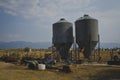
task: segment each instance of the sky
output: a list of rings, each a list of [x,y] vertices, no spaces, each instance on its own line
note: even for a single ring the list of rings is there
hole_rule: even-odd
[[[38,42],[51,42],[52,40],[52,24],[56,22],[61,18],[65,18],[68,21],[73,23],[73,29],[75,28],[74,23],[77,19],[81,17],[85,14],[87,14],[92,17],[96,19],[98,19],[99,25],[100,42],[111,42],[120,43],[120,0],[0,0],[0,41],[7,41],[5,42],[14,41],[19,41]]]

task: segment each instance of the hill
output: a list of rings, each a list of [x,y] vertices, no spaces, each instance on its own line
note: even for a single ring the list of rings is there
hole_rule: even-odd
[[[0,42],[0,48],[3,49],[17,48],[23,48],[27,47],[34,48],[45,48],[45,49],[51,46],[52,44],[52,42],[32,42],[18,41],[12,41],[10,42]],[[102,43],[100,44],[101,48],[117,48],[115,47],[120,48],[120,43]],[[96,45],[96,47],[97,47],[97,46]]]
[[[10,42],[0,42],[0,48],[3,49],[17,48],[23,48],[27,47],[34,48],[47,48],[51,46],[51,43],[49,42],[32,42],[18,41],[14,41]]]
[[[120,43],[101,43],[100,46],[102,48],[120,48]]]

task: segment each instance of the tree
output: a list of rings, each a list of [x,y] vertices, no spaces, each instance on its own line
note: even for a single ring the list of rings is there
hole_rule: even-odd
[[[29,47],[25,47],[24,50],[24,51],[28,53],[30,49]]]
[[[25,47],[24,50],[24,52],[28,53],[26,55],[27,57],[30,50],[30,48],[29,47]]]

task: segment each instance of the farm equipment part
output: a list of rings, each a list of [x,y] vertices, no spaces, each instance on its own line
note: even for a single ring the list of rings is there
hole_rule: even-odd
[[[109,65],[120,65],[120,50],[118,51],[114,53],[113,52],[112,50],[111,54],[111,60],[106,63]]]

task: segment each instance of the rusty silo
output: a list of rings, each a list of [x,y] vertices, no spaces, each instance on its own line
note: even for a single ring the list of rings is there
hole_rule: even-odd
[[[90,58],[91,53],[92,51],[95,47],[98,41],[98,20],[90,17],[89,15],[84,15],[84,16],[75,21],[75,25],[76,35],[76,43],[78,44],[79,48],[80,49],[84,49],[84,57],[86,58]]]
[[[63,18],[61,19],[57,22],[53,24],[53,38],[52,42],[54,46],[55,46],[57,51],[58,51],[61,56],[62,59],[68,60],[69,58],[69,50],[73,42],[73,29],[72,25],[73,27],[72,23],[71,23],[67,21]]]

